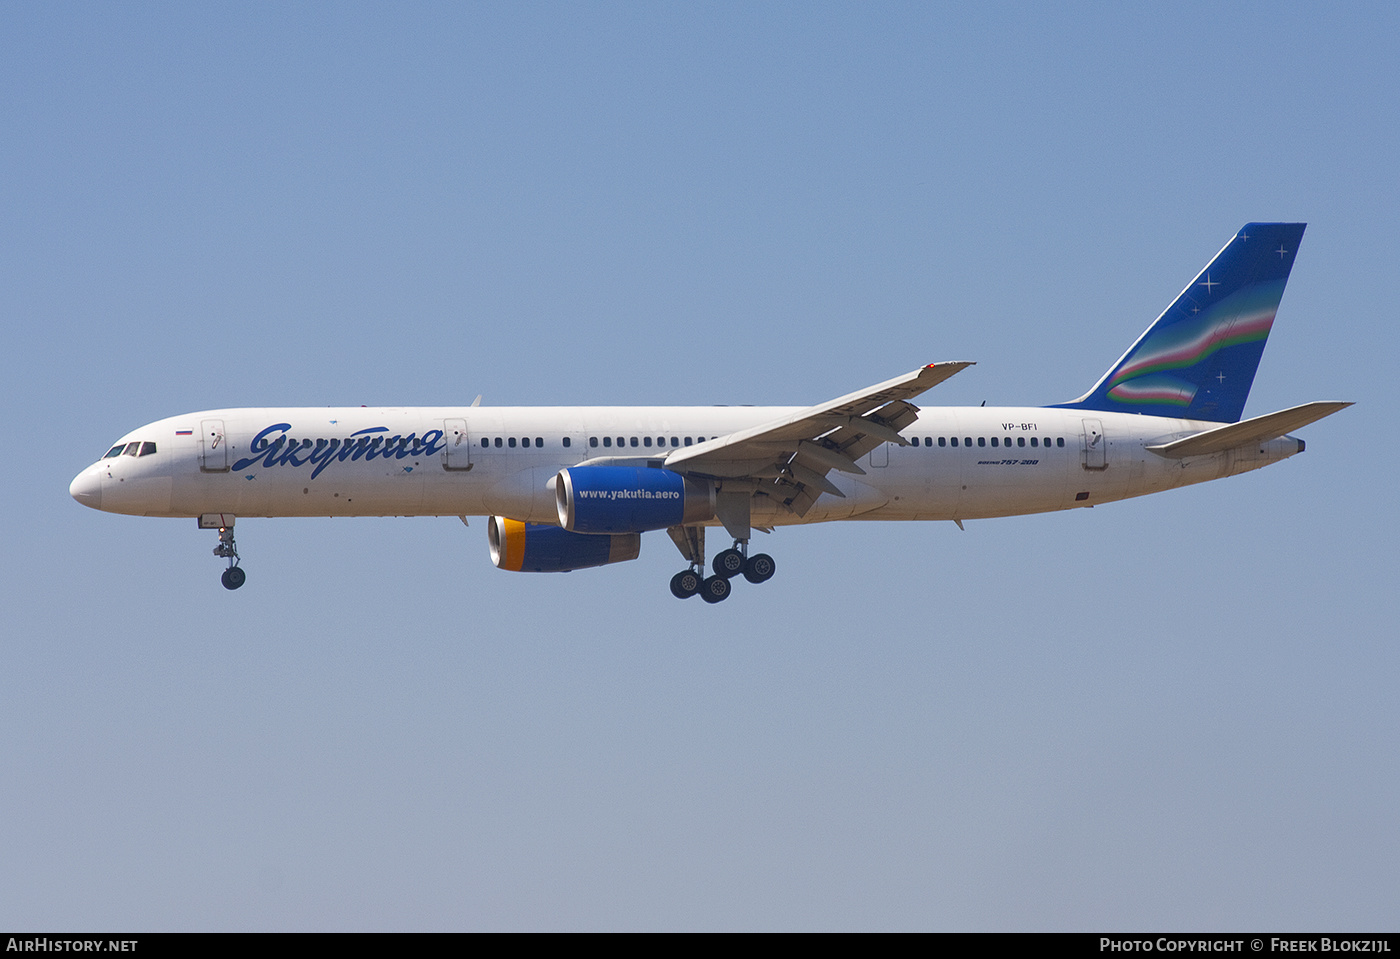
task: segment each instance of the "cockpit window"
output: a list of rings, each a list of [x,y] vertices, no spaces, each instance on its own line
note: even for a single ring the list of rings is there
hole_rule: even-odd
[[[112,458],[120,455],[125,448],[125,444],[118,444],[111,449],[104,455],[103,459]]]
[[[156,451],[156,444],[153,442],[142,442],[138,456],[144,456],[154,454]]]
[[[134,456],[138,455],[141,444],[140,442],[134,442],[127,444],[124,451],[124,455]]]

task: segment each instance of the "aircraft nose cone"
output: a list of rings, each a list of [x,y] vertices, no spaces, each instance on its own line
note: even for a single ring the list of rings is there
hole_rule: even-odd
[[[70,494],[77,502],[94,509],[101,509],[102,492],[100,474],[96,471],[86,470],[75,477],[70,486]]]

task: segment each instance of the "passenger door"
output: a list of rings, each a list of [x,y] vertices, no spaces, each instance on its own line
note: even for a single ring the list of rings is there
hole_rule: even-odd
[[[200,469],[204,472],[225,472],[229,470],[228,451],[228,443],[226,437],[223,419],[210,419],[201,421]]]
[[[470,440],[465,419],[457,418],[444,419],[444,440],[445,446],[442,457],[442,465],[445,470],[454,471],[467,471],[472,469]]]
[[[1102,424],[1099,419],[1084,418],[1082,422],[1082,462],[1085,469],[1098,471],[1106,469],[1107,465],[1106,451],[1107,443]]]

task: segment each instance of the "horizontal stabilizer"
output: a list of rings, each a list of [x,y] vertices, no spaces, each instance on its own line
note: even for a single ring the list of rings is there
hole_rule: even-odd
[[[1180,458],[1211,454],[1255,442],[1269,441],[1351,406],[1351,402],[1317,401],[1202,432],[1170,443],[1145,447],[1150,451],[1168,458]]]

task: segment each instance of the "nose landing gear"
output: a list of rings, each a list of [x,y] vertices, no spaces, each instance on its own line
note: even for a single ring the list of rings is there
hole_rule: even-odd
[[[216,557],[227,558],[229,566],[221,576],[222,585],[227,589],[232,590],[240,588],[246,580],[246,572],[238,565],[239,558],[236,548],[233,529],[231,525],[219,528],[219,545],[214,548],[213,553]]]
[[[246,582],[246,572],[240,567],[234,534],[235,515],[229,514],[206,514],[199,517],[199,529],[217,529],[219,536],[219,543],[213,550],[214,556],[228,560],[228,566],[221,575],[221,583],[227,590],[236,590]]]

